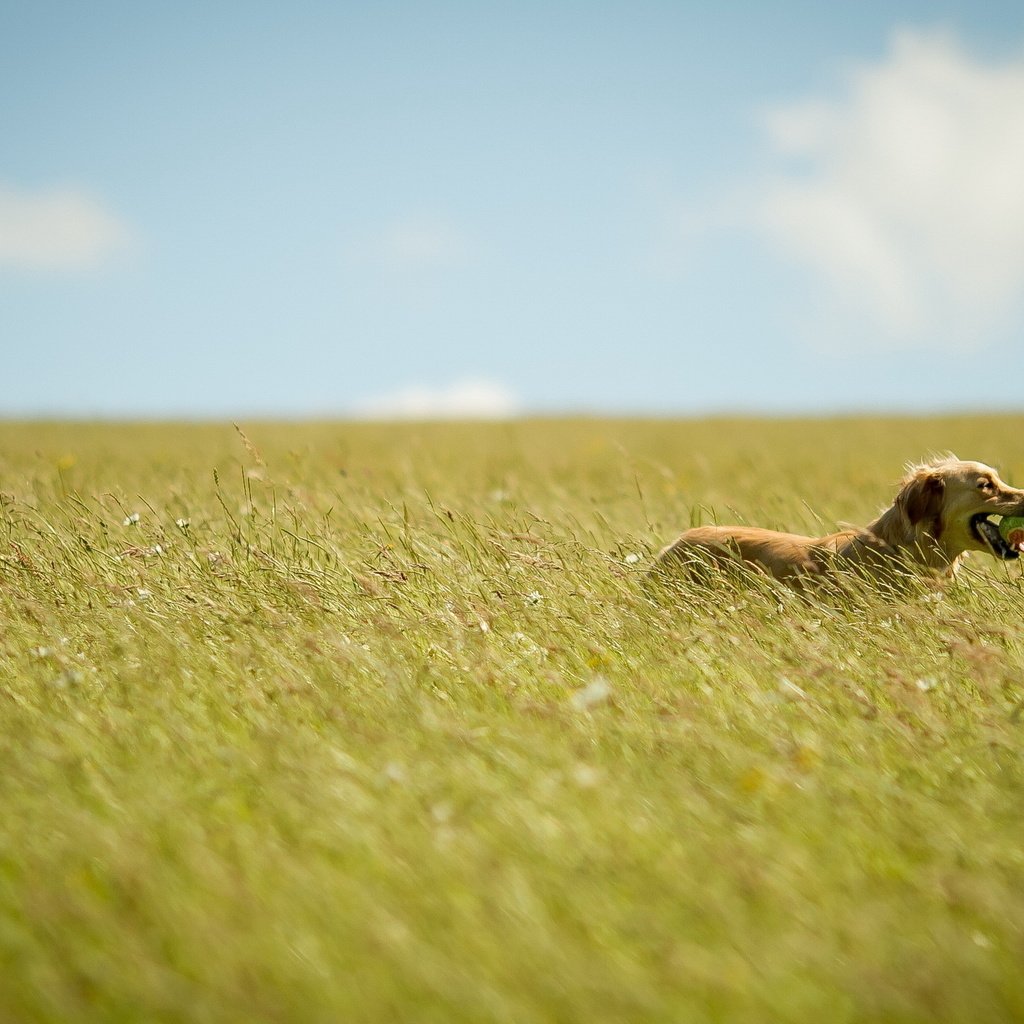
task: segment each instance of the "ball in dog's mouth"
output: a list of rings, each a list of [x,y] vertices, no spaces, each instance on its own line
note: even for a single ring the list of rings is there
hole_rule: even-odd
[[[1010,560],[1018,558],[1024,543],[1024,528],[1020,532],[1011,529],[1005,537],[1000,528],[1001,524],[993,521],[987,514],[983,513],[973,516],[970,522],[972,531],[977,539],[984,543],[995,557],[1005,560]]]

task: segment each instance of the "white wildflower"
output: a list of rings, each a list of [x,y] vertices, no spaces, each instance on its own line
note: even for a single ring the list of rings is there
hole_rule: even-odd
[[[534,606],[540,603],[543,599],[543,595],[538,591],[534,590],[525,596],[525,603],[529,606]]]
[[[137,512],[133,512],[123,520],[123,526],[129,526],[138,524],[140,520],[140,514]]]
[[[544,652],[531,638],[522,632],[517,631],[512,634],[511,638],[519,645],[523,657],[530,656],[543,656]]]
[[[190,525],[190,518],[177,518],[175,521],[175,525],[180,529],[184,531],[188,529]]]
[[[444,824],[450,821],[454,814],[454,807],[451,802],[442,800],[432,806],[430,810],[431,816],[436,823],[440,824]]]
[[[571,771],[571,777],[578,787],[585,789],[595,788],[602,782],[603,776],[601,770],[582,762],[578,762]]]
[[[75,668],[66,668],[51,682],[55,688],[63,690],[81,684],[84,680],[84,676],[82,672]]]
[[[624,559],[626,564],[633,565],[640,561],[640,554],[633,552],[626,555]]]
[[[588,710],[605,702],[611,697],[612,689],[608,681],[602,676],[597,676],[585,686],[574,693],[570,699],[571,704],[578,710]]]

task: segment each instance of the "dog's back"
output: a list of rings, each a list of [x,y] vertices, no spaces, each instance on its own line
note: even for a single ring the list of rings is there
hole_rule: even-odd
[[[739,562],[781,579],[804,575],[816,575],[821,572],[827,549],[818,548],[819,542],[812,538],[795,534],[781,533],[753,527],[732,527],[705,526],[689,529],[658,555],[658,565],[667,570],[682,567],[700,568],[710,566],[722,568]]]
[[[896,552],[880,538],[868,531],[851,529],[818,538],[751,527],[729,526],[702,526],[688,530],[658,554],[656,571],[666,572],[687,571],[703,576],[708,568],[723,569],[739,565],[790,582],[798,579],[819,577],[838,566],[848,571],[875,568],[894,557]]]

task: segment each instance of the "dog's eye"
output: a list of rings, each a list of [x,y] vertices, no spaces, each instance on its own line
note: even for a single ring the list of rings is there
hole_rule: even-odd
[[[994,480],[982,478],[978,483],[978,488],[985,491],[990,491],[994,489]]]

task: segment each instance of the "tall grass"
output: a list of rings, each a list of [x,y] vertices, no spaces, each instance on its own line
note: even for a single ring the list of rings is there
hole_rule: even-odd
[[[1024,1020],[1024,824],[1022,584],[1020,568],[976,557],[962,580],[941,594],[920,587],[893,602],[869,591],[818,604],[766,586],[650,591],[642,583],[652,552],[691,522],[746,521],[812,533],[870,519],[892,496],[903,462],[945,449],[998,464],[1009,481],[1024,482],[1024,419],[636,422],[596,420],[417,426],[312,424],[170,425],[4,424],[0,433],[0,1017],[13,1020],[548,1021]]]

